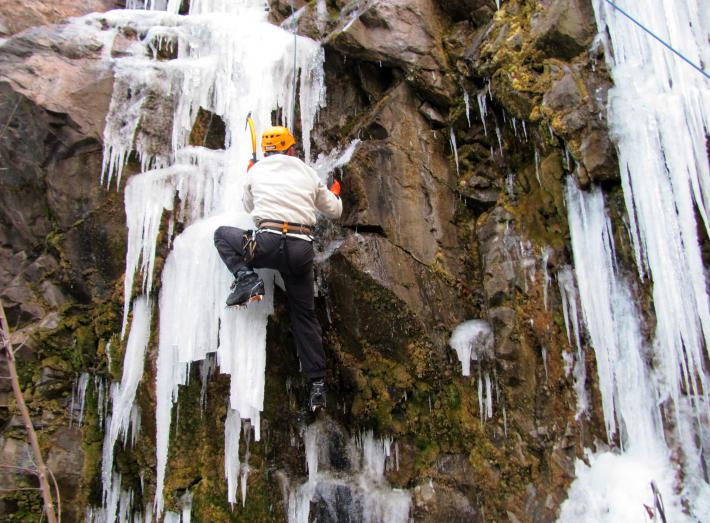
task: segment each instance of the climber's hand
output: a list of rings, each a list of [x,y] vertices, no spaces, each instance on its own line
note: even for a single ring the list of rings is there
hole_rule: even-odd
[[[329,186],[329,190],[334,194],[339,197],[341,192],[341,186],[339,181],[337,180],[333,180],[332,184]]]

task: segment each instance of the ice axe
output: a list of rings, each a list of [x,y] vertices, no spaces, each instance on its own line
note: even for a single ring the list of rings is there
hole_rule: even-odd
[[[245,131],[248,125],[250,130],[252,146],[252,157],[249,162],[247,169],[247,171],[255,164],[258,162],[256,151],[257,151],[256,136],[254,124],[253,120],[251,116],[251,110],[246,117]]]

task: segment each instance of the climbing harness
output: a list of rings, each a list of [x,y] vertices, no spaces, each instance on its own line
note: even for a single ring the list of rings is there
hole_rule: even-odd
[[[611,0],[606,0],[606,2],[651,36],[684,61],[694,68],[708,79],[710,79],[710,74],[704,71],[701,67],[690,60],[658,36]]]
[[[280,231],[284,234],[299,234],[311,236],[313,233],[312,227],[307,225],[297,223],[266,220],[259,221],[259,229],[264,229]]]

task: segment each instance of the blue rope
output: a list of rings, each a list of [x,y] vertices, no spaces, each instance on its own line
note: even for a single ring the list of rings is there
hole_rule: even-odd
[[[695,69],[708,79],[710,79],[710,75],[699,66],[690,60],[671,46],[629,14],[620,7],[610,0],[606,0],[611,6],[625,16],[635,24],[659,42]]]

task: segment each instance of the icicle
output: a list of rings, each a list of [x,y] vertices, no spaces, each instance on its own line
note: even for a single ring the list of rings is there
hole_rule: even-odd
[[[502,138],[502,134],[498,126],[496,126],[496,135],[499,147],[499,149],[501,157],[503,157]]]
[[[574,336],[576,351],[573,369],[574,383],[577,399],[577,405],[576,420],[589,410],[590,403],[586,387],[586,370],[585,357],[581,341],[581,334],[577,304],[578,298],[574,280],[574,276],[570,267],[566,266],[560,269],[557,276],[562,304],[562,309],[568,342],[572,347],[572,334]]]
[[[491,384],[490,373],[486,371],[484,374],[485,384],[485,394],[486,398],[485,402],[486,408],[486,419],[490,419],[493,414],[493,398]]]
[[[485,89],[477,94],[477,99],[481,120],[484,127],[484,135],[487,136],[486,118],[487,114],[486,95]]]
[[[112,415],[107,420],[107,428],[104,438],[102,461],[102,475],[104,507],[108,510],[112,510],[110,504],[113,487],[112,483],[113,473],[114,445],[122,435],[126,436],[130,425],[135,394],[143,374],[145,354],[150,334],[151,314],[151,301],[144,297],[135,300],[132,320],[124,357],[122,378],[120,384],[114,383],[111,388]]]
[[[455,161],[457,177],[460,175],[459,168],[459,164],[458,153],[455,134],[453,128],[450,128],[450,142]]]
[[[471,127],[470,112],[470,100],[468,92],[464,89],[463,90],[463,99],[465,106],[465,110],[469,129]]]
[[[201,384],[200,397],[201,415],[203,415],[206,404],[206,396],[209,379],[214,371],[215,367],[215,360],[211,355],[207,355],[205,359],[200,364],[200,376]]]
[[[541,351],[541,355],[543,362],[546,383],[549,379],[548,372],[547,353],[547,349],[546,347],[542,347]]]
[[[227,480],[227,488],[228,502],[233,506],[237,500],[237,491],[240,466],[239,451],[239,446],[241,427],[240,415],[238,411],[230,408],[227,413],[227,417],[225,421],[225,476]]]
[[[535,170],[536,178],[540,187],[542,187],[540,176],[540,170],[539,172],[540,163],[539,152],[537,148],[536,148],[534,152]]]
[[[182,517],[181,523],[190,523],[191,519],[192,501],[193,496],[192,492],[188,491],[181,496],[180,500],[182,507],[181,515]]]
[[[310,426],[304,431],[303,437],[305,448],[306,466],[307,472],[308,470],[309,481],[315,480],[318,472],[318,428],[315,424]]]
[[[107,370],[108,374],[111,374],[111,348],[112,340],[110,340],[106,343],[105,350],[107,361]]]
[[[506,191],[508,196],[512,198],[515,196],[514,184],[515,182],[514,174],[510,171],[506,176]],[[491,156],[493,153],[493,151],[491,147]]]
[[[130,422],[130,429],[131,435],[130,439],[131,443],[131,448],[135,447],[138,435],[140,434],[141,412],[140,407],[135,403],[131,411]],[[124,447],[126,443],[127,431],[124,435]]]
[[[543,273],[543,300],[544,308],[547,312],[548,308],[548,292],[551,279],[549,275],[548,268],[549,257],[552,253],[552,249],[548,246],[544,246],[542,249],[541,261],[541,265]]]
[[[484,416],[484,396],[482,376],[480,367],[479,366],[478,381],[478,395],[479,413],[481,425],[483,428]]]
[[[78,400],[79,408],[79,414],[77,423],[77,427],[81,428],[83,421],[87,384],[88,386],[89,379],[89,373],[82,373],[76,385],[76,391],[72,390],[72,406],[70,412],[70,427],[74,416],[74,399]]]

